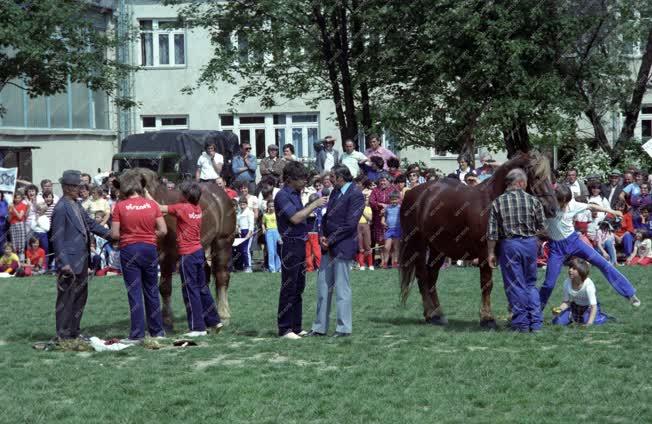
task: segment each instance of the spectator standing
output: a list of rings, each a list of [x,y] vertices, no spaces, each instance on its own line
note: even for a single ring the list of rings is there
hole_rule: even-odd
[[[362,169],[363,169],[367,178],[372,182],[377,182],[382,174],[387,178],[387,173],[383,170],[385,165],[383,158],[379,156],[372,156],[368,162],[362,165]]]
[[[349,269],[358,249],[357,236],[357,225],[364,210],[364,197],[353,182],[353,178],[347,166],[338,166],[333,169],[335,191],[331,193],[322,223],[323,235],[320,242],[322,249],[322,260],[317,280],[317,304],[316,317],[309,335],[322,336],[326,334],[328,329],[330,305],[333,291],[335,291],[337,315],[337,325],[334,337],[340,337],[349,336],[352,331],[352,299],[349,278]]]
[[[167,235],[167,226],[157,203],[143,197],[143,190],[139,177],[121,176],[120,192],[123,197],[114,207],[111,230],[113,239],[120,239],[120,258],[124,281],[127,289],[130,311],[131,327],[129,337],[120,341],[129,344],[141,343],[145,336],[146,325],[151,337],[163,337],[164,333],[158,286],[158,265],[157,238]]]
[[[522,169],[513,169],[506,175],[507,190],[492,203],[489,215],[488,230],[488,263],[493,268],[497,267],[496,253],[499,260],[507,298],[513,314],[511,322],[512,329],[521,332],[540,331],[543,321],[540,301],[536,286],[537,274],[537,233],[543,230],[545,217],[540,201],[524,191],[527,186],[527,176]]]
[[[274,144],[270,144],[267,148],[268,156],[260,161],[260,169],[261,177],[265,177],[271,175],[278,179],[282,178],[283,170],[287,161],[279,157],[279,150],[278,146]]]
[[[465,178],[467,174],[471,174],[475,175],[474,171],[471,167],[471,163],[467,155],[461,154],[457,157],[458,167],[455,171],[455,175],[459,181],[460,181],[466,185]]]
[[[606,198],[610,205],[609,208],[615,209],[621,192],[622,192],[623,187],[620,181],[621,174],[619,170],[614,169],[610,173],[608,177],[608,184],[601,184],[601,193],[604,198]]]
[[[611,209],[611,206],[609,200],[603,196],[603,192],[599,182],[594,182],[588,185],[589,197],[586,203],[591,203],[596,204],[600,206],[605,209]],[[597,220],[602,221],[606,214],[603,212],[597,212]]]
[[[640,194],[640,185],[643,181],[643,175],[639,172],[631,173],[633,172],[626,172],[624,175],[624,184],[625,186],[619,196],[621,200],[627,201],[629,205],[632,197]]]
[[[37,203],[44,203],[44,198],[47,193],[51,193],[53,197],[53,203],[55,204],[59,201],[59,197],[53,193],[53,184],[51,180],[47,179],[43,179],[40,183],[41,188],[41,192],[37,194]]]
[[[632,195],[630,199],[632,214],[634,218],[638,216],[642,208],[646,208],[652,205],[652,196],[650,193],[650,184],[646,181],[642,181],[639,186],[640,191],[638,195]]]
[[[279,244],[282,243],[280,234],[278,229],[274,205],[274,201],[267,202],[267,210],[262,219],[262,227],[265,237],[265,241],[268,257],[268,268],[270,272],[281,272],[281,260],[279,254]]]
[[[5,193],[0,191],[0,246],[4,246],[7,240],[7,236],[9,213],[9,205],[5,198]]]
[[[358,253],[357,260],[360,270],[365,270],[367,266],[370,271],[374,271],[373,256],[371,246],[371,233],[370,224],[372,220],[373,213],[369,203],[369,196],[365,196],[365,207],[358,223]]]
[[[305,286],[305,246],[308,230],[306,219],[313,210],[326,204],[326,197],[321,197],[304,207],[301,201],[301,193],[306,183],[308,172],[304,165],[300,162],[292,161],[287,164],[284,170],[284,185],[274,200],[275,209],[278,227],[282,242],[281,253],[281,285],[277,318],[278,336],[290,339],[299,339],[307,333],[302,330],[302,296]]]
[[[99,186],[95,186],[90,189],[91,195],[85,203],[85,209],[90,217],[95,218],[97,212],[104,212],[103,221],[99,224],[104,226],[108,223],[110,212],[110,207],[109,203],[107,199],[103,197],[103,191]]]
[[[229,198],[233,200],[234,199],[238,197],[238,193],[234,190],[226,185],[223,178],[224,177],[218,176],[215,181],[218,187],[222,188],[226,193]]]
[[[383,160],[383,169],[386,170],[388,169],[386,161],[392,158],[396,158],[396,155],[391,151],[381,146],[380,138],[376,135],[370,135],[369,140],[370,147],[365,151],[365,155],[370,159],[374,156],[380,156]]]
[[[494,160],[489,152],[484,152],[479,155],[481,166],[475,169],[475,172],[478,177],[479,181],[481,182],[491,177],[497,167],[502,165]]]
[[[85,184],[85,185],[90,187],[90,186],[92,183],[92,178],[90,174],[86,173],[82,173],[81,176],[81,184]]]
[[[566,182],[571,191],[574,200],[580,196],[584,202],[589,195],[588,190],[584,183],[577,179],[578,175],[577,169],[572,169],[568,170]]]
[[[20,262],[24,261],[24,255],[27,239],[27,230],[26,223],[29,210],[28,203],[24,202],[24,196],[22,190],[18,190],[14,193],[13,202],[9,207],[9,217],[10,233],[13,246],[13,251],[18,255]]]
[[[80,184],[79,193],[79,198],[78,200],[84,210],[87,210],[91,200],[90,195],[90,188],[88,184],[82,183]]]
[[[391,259],[393,259],[392,264],[393,268],[398,268],[398,251],[401,232],[400,225],[400,208],[399,204],[400,196],[399,192],[393,191],[389,196],[390,203],[385,209],[382,219],[382,225],[385,230],[384,237],[385,241],[384,246],[384,255],[385,261],[381,264],[382,268],[388,268]]]
[[[242,142],[240,146],[240,154],[232,159],[232,170],[235,177],[235,181],[241,184],[245,182],[248,186],[249,192],[255,192],[255,176],[257,165],[256,157],[251,152],[251,145],[247,142]]]
[[[403,190],[402,195],[402,197],[404,197],[406,192],[411,189],[421,184],[419,181],[421,177],[418,173],[418,172],[413,170],[408,173],[406,186]]]
[[[32,227],[36,220],[37,214],[36,210],[38,189],[35,185],[31,184],[32,185],[27,186],[25,193],[26,193],[24,201],[28,206],[28,210],[27,217],[25,222],[26,228],[26,243],[32,236]]]
[[[348,167],[354,179],[358,177],[361,172],[360,165],[364,163],[368,160],[367,156],[363,153],[356,150],[356,145],[353,140],[347,139],[344,144],[344,151],[341,156],[341,164]]]
[[[308,231],[306,243],[306,272],[312,272],[316,269],[319,269],[321,262],[321,251],[319,239],[321,232],[321,225],[323,217],[322,208],[316,208],[307,218]],[[322,190],[317,190],[309,196],[307,204],[309,204],[315,201],[322,196]]]
[[[398,176],[402,175],[402,173],[400,169],[400,163],[398,159],[396,158],[391,158],[387,161],[388,173],[390,177],[394,181]]]
[[[58,339],[73,339],[80,336],[80,325],[88,293],[88,275],[91,233],[96,234],[108,239],[110,235],[109,230],[96,224],[83,210],[77,201],[81,179],[81,172],[74,170],[66,170],[59,181],[62,185],[63,197],[56,205],[53,212],[51,228],[53,248],[56,258],[57,280],[56,319],[56,330]]]
[[[640,302],[635,295],[636,291],[629,281],[593,248],[582,241],[573,226],[573,219],[577,214],[582,213],[588,209],[610,213],[616,216],[622,215],[620,211],[606,210],[597,205],[576,202],[572,197],[572,193],[569,187],[560,184],[555,190],[560,209],[556,216],[547,220],[546,224],[550,240],[549,244],[550,248],[545,278],[544,282],[539,291],[542,309],[544,308],[554,288],[562,266],[565,260],[573,256],[584,259],[598,268],[616,291],[622,296],[628,299],[633,306],[639,306]]]
[[[50,231],[51,223],[50,219],[47,215],[48,207],[43,203],[36,205],[37,213],[37,217],[32,225],[31,230],[34,238],[35,238],[39,241],[39,245],[44,251],[48,253],[49,249],[48,232]],[[47,264],[42,267],[45,271],[47,268]]]
[[[473,173],[470,172],[466,174],[464,178],[464,182],[467,186],[472,187],[478,185],[478,177]]]
[[[373,214],[372,221],[372,242],[374,246],[378,246],[382,248],[384,245],[385,237],[384,239],[385,230],[382,224],[382,218],[384,215],[384,210],[390,203],[390,196],[394,189],[390,184],[386,174],[382,174],[378,181],[378,186],[372,190],[369,199]],[[381,250],[381,262],[386,263],[387,259],[384,254],[384,250]]]
[[[295,161],[298,159],[295,155],[295,151],[294,146],[290,143],[288,143],[283,146],[283,159],[286,163],[291,161]]]
[[[427,180],[421,174],[420,168],[418,164],[412,164],[408,166],[406,173],[408,176],[408,182],[407,187],[412,188],[417,185],[425,183]],[[413,174],[417,175],[416,176],[416,182],[414,182],[414,178],[410,176]]]
[[[245,196],[241,196],[239,200],[239,211],[237,215],[237,224],[240,236],[244,240],[238,247],[239,256],[239,261],[244,272],[248,273],[252,273],[251,254],[250,250],[255,228],[254,212],[248,207],[248,201]]]
[[[315,164],[319,175],[329,171],[334,167],[340,165],[341,161],[340,151],[334,149],[335,139],[331,136],[326,136],[322,143],[315,143],[316,160]]]
[[[195,174],[195,178],[197,182],[213,183],[221,174],[224,163],[224,156],[216,152],[216,144],[212,141],[206,141],[204,147],[204,151],[199,157],[197,163],[197,169]]]

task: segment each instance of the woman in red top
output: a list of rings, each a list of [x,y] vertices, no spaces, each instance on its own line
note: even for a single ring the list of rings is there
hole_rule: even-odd
[[[211,329],[215,332],[219,331],[223,325],[217,312],[217,307],[207,284],[204,267],[205,263],[204,251],[201,244],[202,208],[198,205],[202,194],[201,186],[197,182],[185,181],[179,188],[185,202],[169,205],[159,205],[162,212],[176,217],[177,223],[176,227],[178,252],[180,259],[180,272],[182,284],[182,291],[187,313],[188,324],[190,332],[183,336],[190,337],[207,336],[207,329]],[[147,198],[152,198],[146,193]]]
[[[615,209],[621,211],[623,214],[620,226],[614,233],[616,244],[615,246],[622,245],[624,254],[627,258],[631,255],[634,249],[634,238],[635,228],[634,230],[632,215],[626,202],[620,200],[616,205]]]
[[[145,323],[147,323],[149,334],[153,337],[164,337],[158,286],[158,268],[157,237],[163,237],[168,231],[160,209],[157,203],[141,196],[143,192],[139,176],[129,173],[122,177],[120,183],[120,193],[124,196],[116,205],[113,212],[111,230],[113,239],[119,239],[121,265],[130,307],[131,329],[129,337],[120,341],[130,344],[141,343],[145,336]]]
[[[25,260],[24,254],[27,241],[27,233],[26,222],[29,211],[29,207],[24,201],[24,195],[21,190],[17,190],[14,195],[13,200],[13,204],[9,206],[9,217],[10,231],[14,252],[18,255],[21,262]]]

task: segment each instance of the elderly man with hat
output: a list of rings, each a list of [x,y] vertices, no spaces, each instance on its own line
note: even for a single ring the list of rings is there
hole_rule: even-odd
[[[282,177],[284,167],[287,163],[285,159],[279,157],[279,150],[278,146],[274,144],[270,144],[267,148],[268,156],[261,160],[260,165],[260,172],[262,177],[269,175],[273,175],[278,179]]]
[[[88,290],[88,277],[90,242],[93,233],[108,240],[110,239],[110,230],[100,225],[85,212],[77,201],[79,193],[79,187],[82,181],[80,171],[74,170],[66,170],[60,180],[63,191],[63,196],[53,209],[51,229],[53,247],[56,263],[57,276],[56,325],[57,340],[74,339],[80,336],[80,324],[87,298]]]
[[[608,178],[608,184],[601,184],[601,192],[602,196],[608,200],[610,205],[611,209],[615,209],[621,192],[622,192],[623,188],[621,181],[621,173],[618,169],[614,169],[609,173]]]

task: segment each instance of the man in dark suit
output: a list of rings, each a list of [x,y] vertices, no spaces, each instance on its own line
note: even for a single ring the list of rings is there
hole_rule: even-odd
[[[608,200],[612,209],[616,209],[616,204],[623,189],[623,185],[621,183],[621,173],[617,170],[612,170],[608,177],[609,177],[609,184],[601,184],[601,192],[602,196]]]
[[[340,152],[334,149],[335,139],[331,136],[324,137],[323,143],[317,143],[314,145],[316,152],[316,160],[315,165],[320,175],[330,171],[336,166],[341,165],[341,157]]]
[[[357,226],[363,211],[365,202],[364,196],[354,183],[349,169],[345,166],[337,166],[331,170],[335,177],[334,185],[335,189],[330,196],[326,212],[322,219],[322,228],[323,234],[320,240],[322,251],[322,259],[317,280],[317,306],[316,317],[309,335],[314,336],[322,336],[327,333],[329,321],[330,302],[335,289],[337,315],[337,325],[334,337],[350,336],[352,329],[352,307],[351,290],[349,280],[349,272],[351,264],[358,250],[357,235]]]
[[[81,171],[67,170],[59,181],[62,185],[64,196],[56,205],[53,211],[51,230],[57,273],[56,330],[58,340],[79,338],[80,332],[80,324],[88,293],[88,278],[90,239],[93,233],[110,240],[110,230],[100,225],[88,216],[77,201],[81,179]]]

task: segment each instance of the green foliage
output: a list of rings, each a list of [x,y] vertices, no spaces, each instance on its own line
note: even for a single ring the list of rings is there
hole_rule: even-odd
[[[605,180],[609,171],[611,171],[610,161],[610,157],[607,153],[600,149],[593,149],[585,143],[580,143],[574,151],[573,159],[560,169],[566,171],[572,168],[577,169],[578,175],[580,177],[585,178],[590,175],[598,175],[601,179]]]
[[[66,90],[68,78],[75,82],[86,84],[92,89],[112,94],[116,92],[119,80],[126,77],[137,68],[119,62],[106,53],[129,41],[130,34],[120,35],[98,31],[91,17],[99,12],[91,2],[68,0],[50,0],[28,1],[0,0],[0,91],[6,84],[13,84],[27,91],[30,96],[52,95]],[[116,102],[122,107],[129,107],[135,105],[131,98],[119,97]]]
[[[636,311],[610,287],[599,272],[592,273],[604,311],[618,320],[596,328],[555,328],[549,324],[550,312],[546,311],[546,324],[541,334],[515,334],[504,329],[507,305],[499,271],[494,273],[492,301],[500,329],[492,332],[479,330],[478,319],[480,292],[478,268],[446,269],[439,274],[438,293],[450,321],[448,328],[424,325],[418,287],[413,289],[406,308],[399,306],[396,271],[352,271],[353,305],[353,336],[347,339],[315,338],[293,341],[276,338],[277,301],[281,278],[277,273],[232,274],[229,296],[234,317],[219,335],[198,339],[199,347],[170,348],[171,340],[162,342],[163,348],[153,351],[137,345],[120,352],[42,352],[31,349],[32,343],[54,336],[55,277],[11,278],[0,280],[0,293],[5,301],[0,311],[2,330],[0,337],[0,379],[7,390],[0,391],[3,422],[125,423],[176,422],[245,423],[427,423],[560,423],[577,416],[579,404],[584,422],[618,422],[644,423],[652,421],[648,365],[652,360],[651,325],[644,301],[652,298],[649,271],[639,266],[618,269],[632,281],[645,305]],[[82,322],[82,333],[104,338],[125,336],[129,330],[129,308],[122,278],[97,277],[89,283],[89,299]],[[188,329],[179,281],[175,276],[173,297],[177,333],[168,335],[175,339]],[[304,328],[308,330],[315,313],[315,273],[308,273],[304,301]],[[561,278],[551,300],[551,306],[561,303]],[[336,308],[332,308],[330,334],[334,331]],[[577,383],[600,390],[577,390]],[[534,384],[524,390],[523,377]]]

